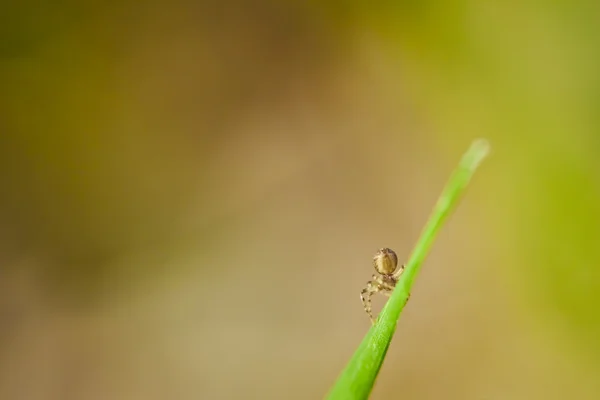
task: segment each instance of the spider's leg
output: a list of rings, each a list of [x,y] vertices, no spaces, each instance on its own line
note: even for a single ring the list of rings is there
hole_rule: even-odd
[[[376,293],[383,289],[382,285],[383,283],[382,278],[374,274],[371,281],[367,282],[367,286],[362,290],[360,295],[363,303],[364,308],[366,312],[369,316],[371,320],[372,324],[374,324],[375,320],[372,315],[371,296]]]
[[[396,280],[401,276],[405,269],[406,264],[402,264],[398,269],[393,275],[394,280]]]

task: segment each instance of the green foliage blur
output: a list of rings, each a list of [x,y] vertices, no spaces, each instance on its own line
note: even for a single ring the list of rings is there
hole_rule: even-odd
[[[0,22],[0,399],[322,398],[370,325],[357,295],[372,274],[370,259],[378,248],[388,246],[407,257],[444,182],[465,147],[476,137],[489,138],[493,152],[434,247],[402,318],[372,398],[521,399],[598,399],[600,363],[600,245],[600,112],[600,3],[590,1],[556,2],[417,2],[299,1],[49,2],[25,0],[1,5]]]

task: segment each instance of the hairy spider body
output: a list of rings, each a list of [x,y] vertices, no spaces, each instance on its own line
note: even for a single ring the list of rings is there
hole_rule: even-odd
[[[381,248],[375,255],[373,259],[373,265],[377,273],[372,276],[372,280],[368,282],[366,286],[361,292],[361,298],[365,310],[374,325],[375,321],[372,314],[371,299],[372,294],[381,293],[389,297],[395,287],[398,280],[404,270],[405,266],[401,265],[397,270],[398,260],[396,253],[392,250],[388,248]]]

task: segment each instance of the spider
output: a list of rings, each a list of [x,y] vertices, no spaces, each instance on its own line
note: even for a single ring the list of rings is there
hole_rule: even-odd
[[[373,325],[375,321],[372,314],[371,301],[371,295],[379,292],[389,297],[404,270],[405,265],[401,265],[397,270],[398,260],[396,253],[392,250],[388,248],[383,248],[378,250],[373,259],[373,266],[378,274],[373,274],[372,280],[368,282],[366,287],[361,292],[361,298],[366,312],[370,318]]]

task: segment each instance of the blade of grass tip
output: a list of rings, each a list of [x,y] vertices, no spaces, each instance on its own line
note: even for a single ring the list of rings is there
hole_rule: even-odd
[[[434,240],[446,219],[457,203],[469,182],[480,164],[489,152],[490,147],[488,142],[483,139],[474,141],[463,157],[443,190],[421,235],[389,300],[381,312],[376,323],[368,332],[334,385],[327,397],[331,400],[367,399],[373,387],[393,336],[401,312],[408,299],[413,282]]]

